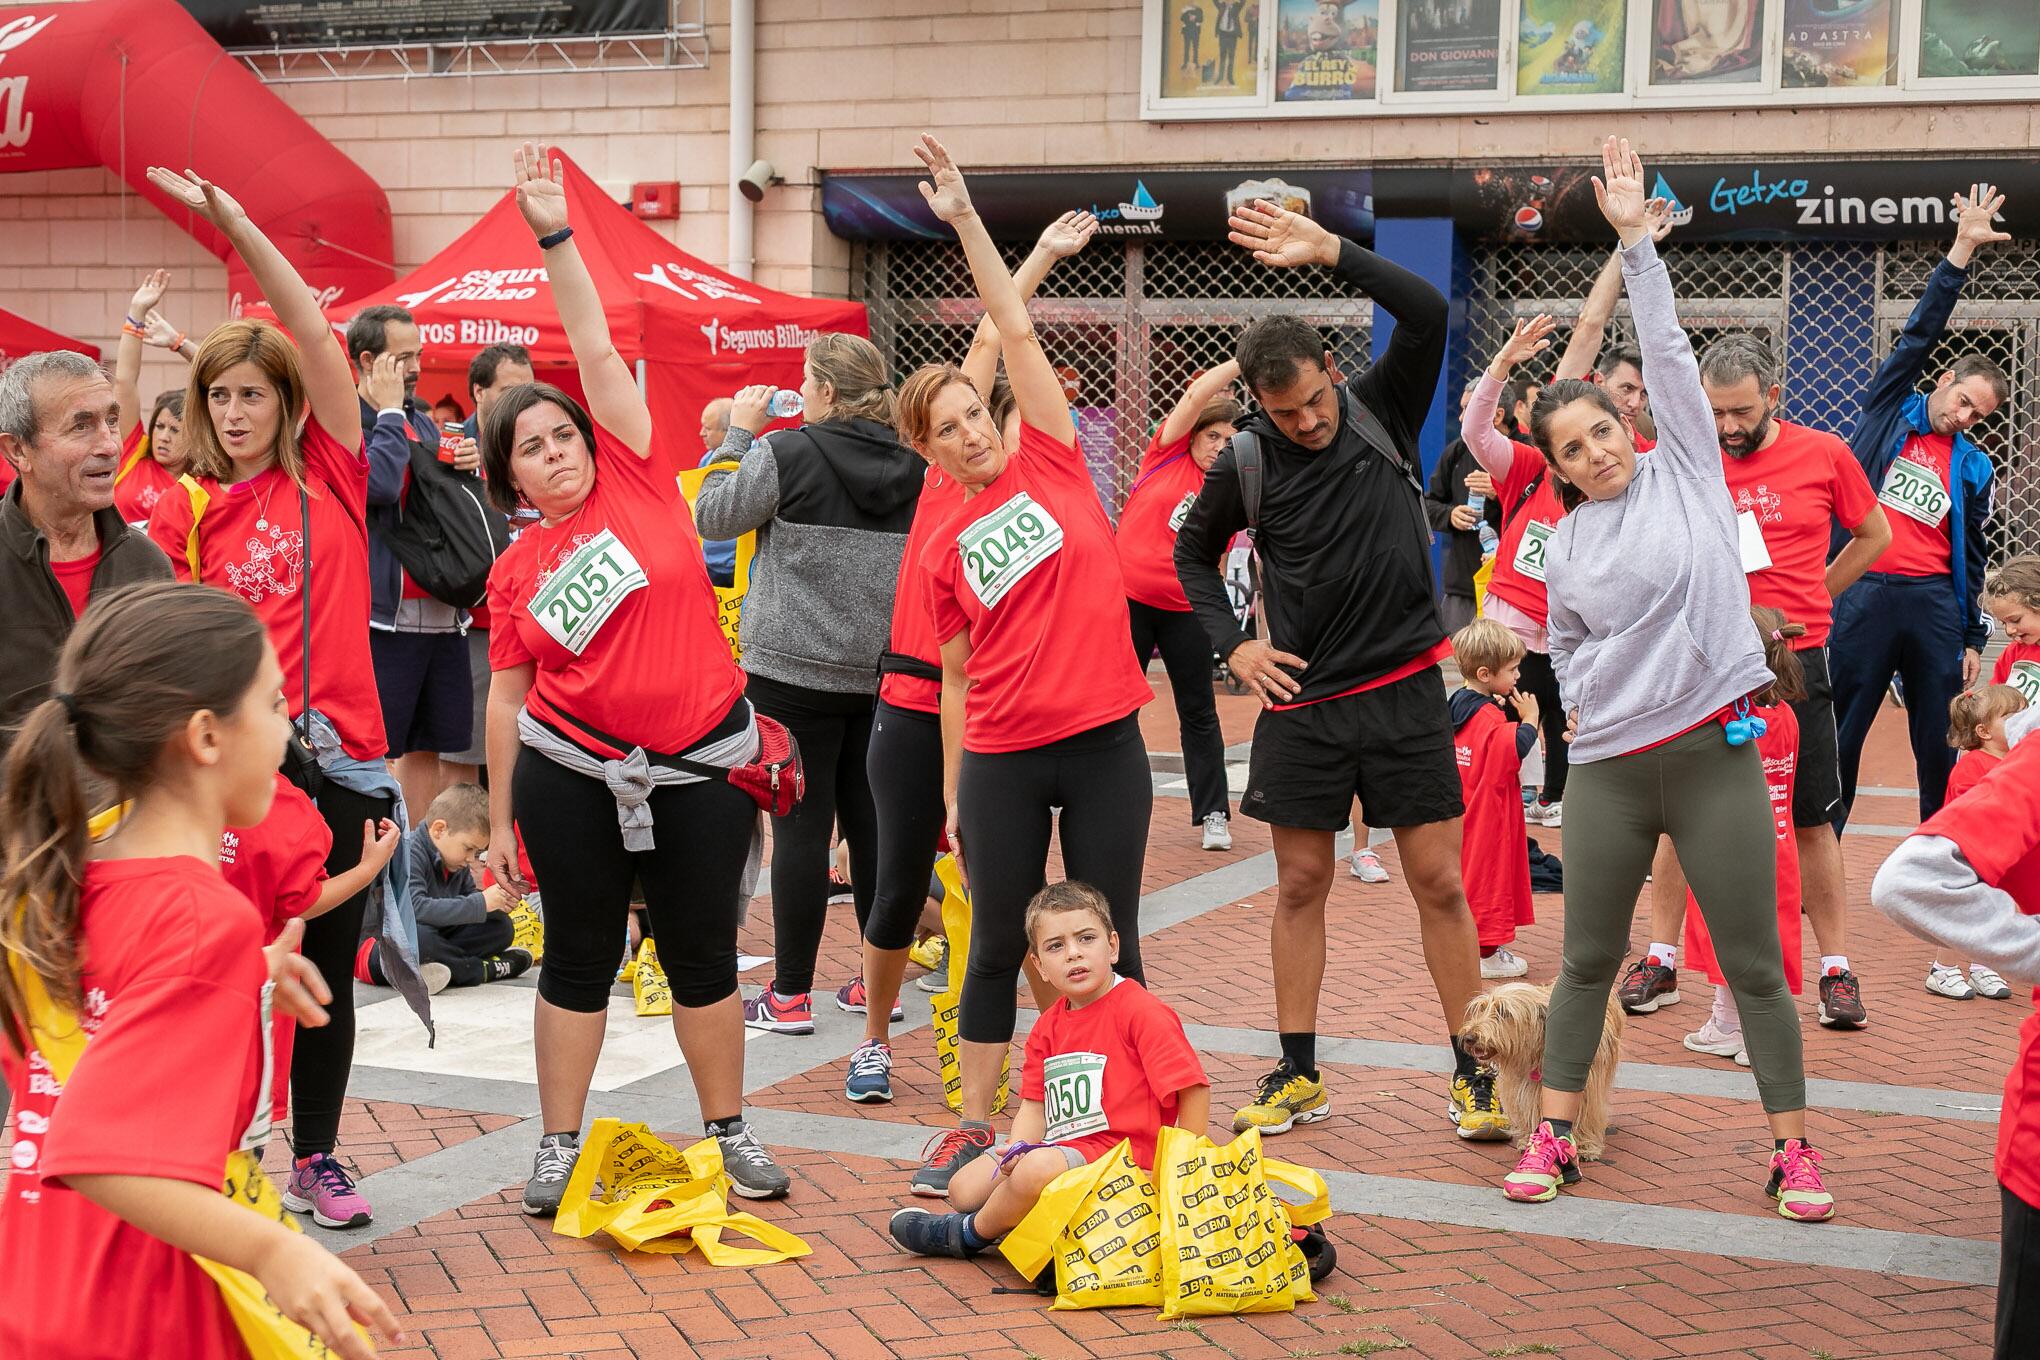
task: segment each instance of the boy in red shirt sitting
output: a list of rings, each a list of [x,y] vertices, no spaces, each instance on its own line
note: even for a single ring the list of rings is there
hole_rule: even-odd
[[[1522,758],[1537,744],[1540,712],[1536,699],[1517,684],[1526,645],[1507,628],[1493,619],[1475,619],[1451,638],[1456,662],[1465,686],[1452,694],[1449,701],[1458,770],[1466,810],[1462,843],[1462,875],[1468,902],[1477,926],[1483,979],[1519,978],[1528,972],[1528,962],[1505,946],[1515,941],[1517,926],[1534,923],[1524,807],[1520,795]],[[1461,1137],[1506,1138],[1506,1127],[1498,1118],[1490,1124],[1463,1120]]]
[[[954,1175],[948,1195],[953,1214],[905,1208],[891,1218],[890,1231],[900,1246],[915,1254],[967,1258],[987,1249],[1022,1220],[1055,1177],[1110,1152],[1124,1139],[1140,1167],[1152,1171],[1159,1129],[1167,1124],[1202,1133],[1207,1126],[1211,1086],[1178,1016],[1139,983],[1113,972],[1120,946],[1105,898],[1086,884],[1066,882],[1046,887],[1031,900],[1024,920],[1032,962],[1060,996],[1033,1027],[1026,1047],[1019,1105],[1009,1145],[978,1158]]]

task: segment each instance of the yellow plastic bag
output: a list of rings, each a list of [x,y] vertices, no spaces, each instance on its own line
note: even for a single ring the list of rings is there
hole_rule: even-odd
[[[641,944],[631,972],[635,1011],[639,1017],[669,1016],[672,1012],[672,996],[669,981],[658,960],[655,942],[647,937]]]
[[[1494,573],[1496,561],[1495,555],[1489,554],[1484,560],[1472,578],[1475,595],[1476,617],[1485,617],[1485,602],[1488,592],[1488,587]]]
[[[740,660],[742,655],[739,634],[741,611],[748,589],[750,571],[755,554],[757,537],[755,531],[742,534],[735,540],[733,582],[730,587],[713,586],[719,609],[719,622],[734,658]],[[734,462],[726,461],[707,468],[689,469],[678,473],[679,484],[691,514],[710,470],[717,467],[727,470]]]
[[[1329,1214],[1329,1193],[1321,1177],[1305,1168],[1264,1159],[1259,1129],[1251,1129],[1221,1148],[1203,1136],[1166,1126],[1159,1135],[1155,1166],[1164,1229],[1162,1317],[1293,1310],[1296,1303],[1314,1300],[1307,1262],[1290,1229],[1320,1221]],[[1309,1197],[1301,1206],[1287,1206],[1270,1190],[1271,1181],[1291,1186]]]
[[[1066,1171],[1048,1185],[1032,1210],[1002,1241],[999,1249],[1023,1276],[1034,1280],[1053,1260],[1058,1288],[1053,1310],[1161,1305],[1162,1223],[1155,1184],[1131,1157],[1129,1144],[1123,1140],[1113,1151],[1087,1165]]]
[[[544,951],[544,928],[539,906],[533,897],[518,898],[507,916],[513,926],[512,947],[525,950],[531,955],[534,964],[542,962]]]
[[[646,1124],[597,1119],[581,1152],[554,1221],[555,1233],[582,1239],[603,1231],[627,1250],[677,1255],[698,1248],[710,1266],[763,1266],[811,1254],[810,1249],[799,1237],[747,1213],[728,1210],[729,1183],[717,1143],[710,1137],[681,1150],[650,1132]],[[761,1244],[756,1248],[739,1248],[722,1242],[724,1232],[748,1237]]]
[[[932,1008],[939,1069],[946,1103],[952,1111],[962,1111],[960,1064],[958,1057],[960,1000],[969,951],[972,906],[954,855],[943,855],[934,869],[945,890],[941,913],[948,945],[947,988],[933,997]],[[1010,1081],[1010,1049],[1002,1061],[999,1083],[991,1111],[994,1116],[1004,1110],[1008,1102]]]

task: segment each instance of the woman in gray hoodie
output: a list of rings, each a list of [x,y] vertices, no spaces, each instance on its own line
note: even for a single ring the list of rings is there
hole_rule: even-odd
[[[1575,380],[1553,382],[1532,409],[1532,437],[1551,466],[1566,511],[1547,549],[1550,656],[1575,732],[1570,751],[1565,933],[1561,973],[1551,996],[1542,1069],[1542,1119],[1503,1190],[1511,1200],[1541,1203],[1580,1178],[1571,1128],[1604,1027],[1610,991],[1625,954],[1629,921],[1661,834],[1678,849],[1745,1025],[1749,1052],[1775,1145],[1767,1190],[1786,1219],[1821,1222],[1835,1211],[1805,1133],[1805,1087],[1798,1017],[1785,983],[1777,925],[1774,830],[1762,762],[1748,731],[1732,725],[1773,678],[1749,623],[1750,600],[1711,408],[1651,235],[1642,164],[1627,142],[1610,137],[1595,190],[1604,214],[1621,238],[1623,272],[1646,361],[1660,443],[1639,461],[1632,433],[1601,388]]]

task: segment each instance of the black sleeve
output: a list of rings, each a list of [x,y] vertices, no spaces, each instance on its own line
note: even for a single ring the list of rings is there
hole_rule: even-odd
[[[1337,273],[1372,298],[1396,323],[1387,347],[1375,364],[1349,382],[1349,389],[1383,420],[1406,454],[1414,455],[1416,437],[1439,382],[1446,344],[1449,308],[1446,298],[1422,277],[1351,241],[1342,239]]]
[[[1233,450],[1229,446],[1211,466],[1175,541],[1174,559],[1177,575],[1195,615],[1220,655],[1227,656],[1241,643],[1249,639],[1236,618],[1218,565],[1236,535],[1248,527]]]
[[[1456,504],[1453,488],[1453,475],[1458,447],[1457,442],[1446,449],[1437,462],[1424,497],[1425,512],[1430,529],[1440,532],[1453,532],[1449,517]]]
[[[1519,761],[1527,756],[1530,751],[1537,745],[1539,735],[1537,726],[1529,723],[1518,723],[1516,737],[1517,754]]]

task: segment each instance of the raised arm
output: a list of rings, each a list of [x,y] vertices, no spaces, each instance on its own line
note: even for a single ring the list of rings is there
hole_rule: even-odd
[[[142,404],[139,389],[139,377],[147,319],[167,288],[170,277],[168,270],[157,269],[147,275],[131,297],[117,347],[113,379],[119,411],[119,436],[124,444],[142,420]]]
[[[1011,277],[1023,300],[1030,300],[1056,261],[1077,254],[1097,231],[1097,218],[1082,210],[1066,213],[1045,228],[1036,246]],[[981,319],[961,368],[982,398],[989,399],[995,381],[1001,349],[1001,336],[988,311]]]
[[[1865,412],[1898,403],[1908,397],[1945,332],[1954,307],[1969,276],[1968,269],[1978,246],[2011,240],[2009,235],[1996,230],[1995,217],[2005,198],[1993,185],[1977,184],[1969,195],[1957,193],[1951,197],[1957,216],[1957,234],[1944,262],[1936,267],[1891,351],[1871,380],[1863,402]]]
[[[1507,478],[1515,462],[1513,442],[1493,426],[1503,386],[1518,363],[1549,348],[1556,323],[1549,315],[1543,314],[1518,322],[1478,382],[1461,419],[1461,436],[1482,468],[1498,482]]]
[[[162,167],[151,167],[147,173],[152,184],[218,229],[246,265],[281,325],[297,342],[310,409],[319,423],[344,449],[357,450],[363,442],[355,380],[345,351],[305,280],[227,192],[189,170],[181,175]]]
[[[1006,370],[1022,420],[1062,447],[1074,446],[1076,430],[1060,378],[1046,355],[1029,318],[1025,300],[1006,271],[996,247],[970,201],[964,177],[945,148],[933,136],[925,134],[913,150],[932,178],[918,186],[936,216],[955,229],[965,252],[980,301],[1002,337],[1006,353]]]
[[[1606,332],[1622,289],[1621,253],[1613,251],[1600,271],[1583,304],[1571,335],[1553,376],[1554,380],[1584,379],[1593,372],[1606,339]],[[1651,199],[1645,207],[1653,222],[1652,241],[1660,244],[1671,230],[1670,207],[1663,199]]]
[[[650,456],[653,421],[633,371],[616,350],[596,286],[571,234],[562,163],[552,157],[548,146],[526,143],[514,153],[516,199],[521,213],[536,237],[557,242],[542,251],[556,310],[574,356],[593,420],[641,457]]]
[[[1239,377],[1240,367],[1236,359],[1229,359],[1206,370],[1193,379],[1161,425],[1157,442],[1162,445],[1170,444],[1189,436],[1199,415],[1210,402],[1225,393]]]

